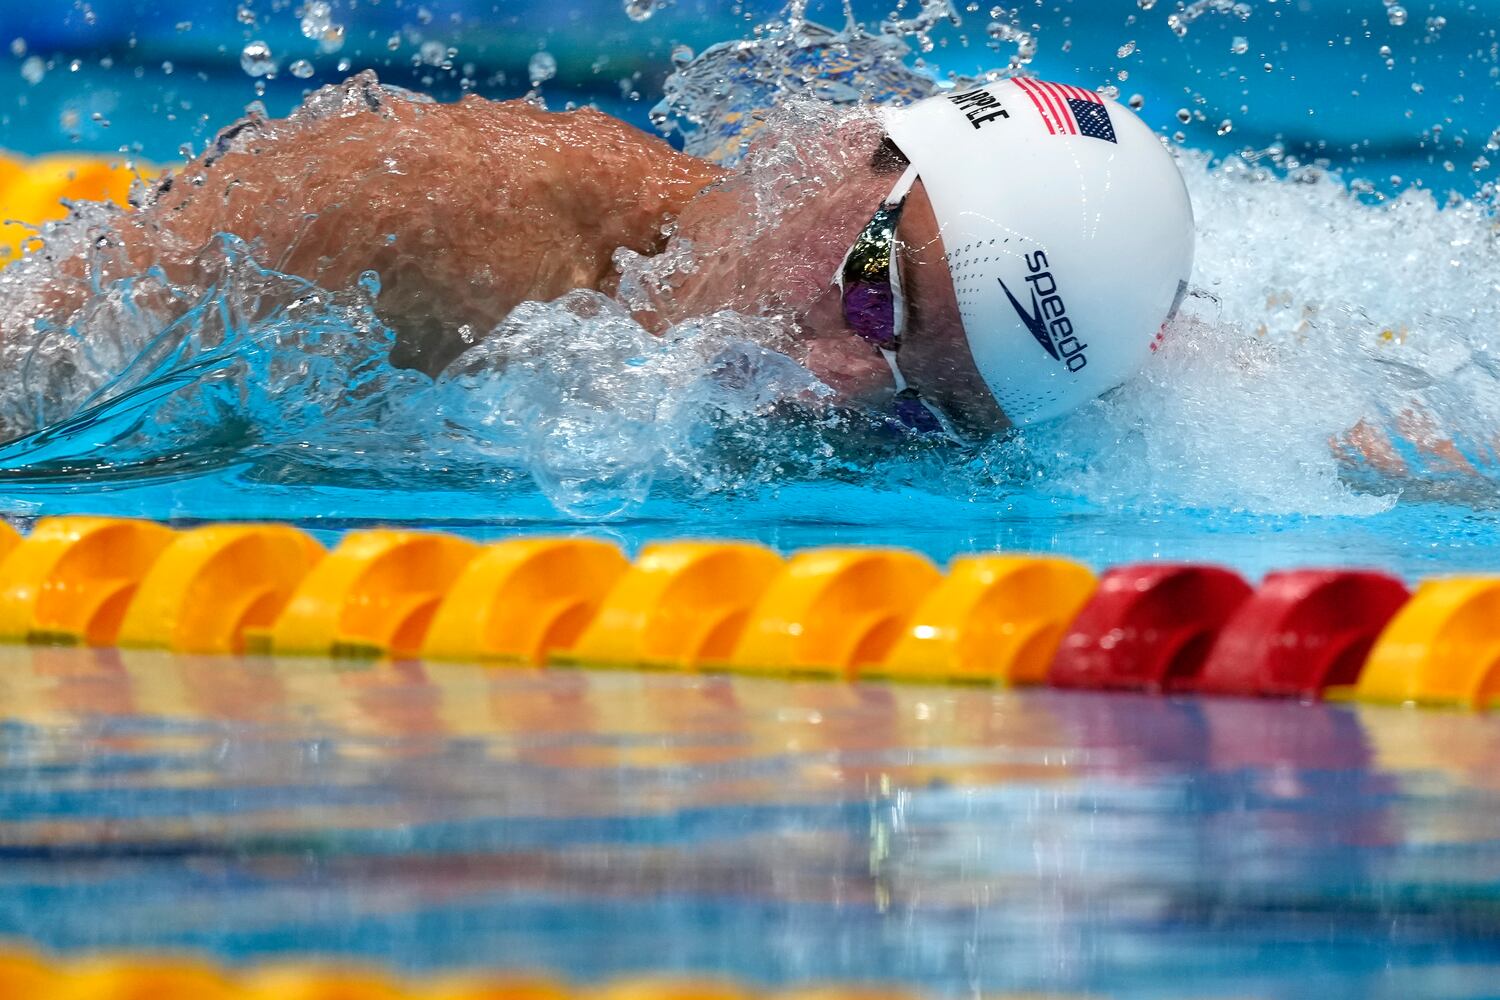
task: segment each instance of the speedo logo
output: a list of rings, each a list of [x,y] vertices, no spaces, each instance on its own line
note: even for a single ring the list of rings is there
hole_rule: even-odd
[[[1044,251],[1039,250],[1024,256],[1029,271],[1024,279],[1030,299],[1029,309],[1016,297],[1001,278],[1000,283],[1016,313],[1032,335],[1054,360],[1062,361],[1070,372],[1079,372],[1088,365],[1085,353],[1088,345],[1078,340]]]

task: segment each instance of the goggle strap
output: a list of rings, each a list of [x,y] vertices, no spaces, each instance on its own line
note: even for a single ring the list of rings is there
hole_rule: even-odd
[[[899,264],[901,246],[893,231],[892,242],[889,251],[889,284],[892,296],[894,342],[898,345],[902,342],[906,328],[906,306],[902,271]]]
[[[899,367],[896,351],[886,348],[880,348],[880,353],[886,362],[893,376],[897,394],[907,389],[908,385]]]
[[[900,253],[900,242],[892,230],[892,243],[889,253],[889,277],[893,298],[893,323],[895,343],[901,343],[906,327],[906,305],[901,270],[898,265]],[[918,177],[915,165],[909,165],[885,200],[884,207],[896,209],[898,214],[893,221],[899,220],[899,211]]]
[[[916,166],[913,164],[908,166],[883,203],[887,207],[892,207],[902,202],[906,198],[919,176]]]

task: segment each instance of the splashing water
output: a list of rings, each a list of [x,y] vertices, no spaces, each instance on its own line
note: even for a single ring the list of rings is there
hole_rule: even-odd
[[[843,30],[835,30],[806,20],[806,0],[794,0],[783,18],[763,26],[752,39],[713,45],[673,73],[665,83],[663,100],[650,112],[658,127],[682,132],[686,151],[727,165],[738,161],[765,123],[765,112],[794,100],[809,99],[833,105],[906,103],[931,95],[939,87],[935,79],[906,65],[912,50],[906,39],[913,39],[924,50],[932,47],[927,34],[940,22],[958,17],[948,0],[923,0],[915,18],[888,20],[872,33],[856,21],[851,13]],[[1017,48],[1006,73],[1024,66],[1036,53],[1031,34],[997,20],[992,36]]]
[[[1494,503],[1500,430],[1500,280],[1493,263],[1500,248],[1493,205],[1478,200],[1443,207],[1416,190],[1378,206],[1365,203],[1329,172],[1180,153],[1200,228],[1193,294],[1147,370],[1124,387],[1067,418],[1017,432],[973,454],[890,430],[880,419],[831,407],[831,392],[782,352],[790,332],[776,316],[705,314],[653,336],[630,316],[634,296],[697,263],[692,246],[679,239],[657,258],[622,254],[619,298],[579,291],[552,303],[527,303],[435,380],[388,364],[393,334],[374,313],[380,279],[371,273],[351,289],[325,289],[268,267],[231,234],[205,250],[202,282],[175,285],[154,268],[88,291],[82,306],[66,321],[1,341],[0,428],[17,437],[0,450],[0,476],[54,478],[180,474],[225,464],[255,465],[262,481],[341,476],[426,486],[446,475],[492,486],[498,498],[533,483],[562,512],[593,518],[630,510],[653,491],[696,496],[757,489],[797,478],[871,479],[957,496],[991,496],[1016,491],[1147,509],[1183,506],[1265,512],[1370,514],[1409,494]],[[909,38],[952,10],[930,2],[913,22],[836,32],[806,22],[798,6],[754,40],[715,46],[686,62],[668,83],[659,118],[682,128],[690,148],[740,167],[758,206],[754,229],[769,227],[827,178],[796,154],[798,134],[824,134],[865,110],[838,105],[922,97],[938,84],[906,65]],[[40,234],[47,248],[0,272],[0,330],[38,309],[59,257],[108,253],[115,210],[84,204]],[[309,113],[346,113],[337,87],[309,98]],[[1234,5],[1196,3],[1186,10],[1235,13]]]

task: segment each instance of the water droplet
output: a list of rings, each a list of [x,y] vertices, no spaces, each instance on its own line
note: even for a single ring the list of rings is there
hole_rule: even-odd
[[[289,68],[290,73],[295,77],[299,79],[306,79],[312,77],[315,71],[312,63],[304,59],[298,59],[291,64]]]
[[[528,64],[528,73],[532,86],[537,86],[555,76],[557,71],[557,63],[555,57],[545,50],[533,54]]]
[[[1116,54],[1118,58],[1126,58],[1133,54],[1136,50],[1136,42],[1133,39],[1118,47]]]
[[[1231,49],[1232,54],[1245,54],[1248,50],[1248,39],[1243,36],[1235,36],[1232,40]]]
[[[242,50],[240,60],[241,66],[245,73],[252,77],[260,78],[275,73],[277,66],[273,54],[268,44],[262,40],[256,40],[246,44]]]
[[[629,19],[636,22],[648,21],[662,5],[658,0],[624,0],[624,11]]]

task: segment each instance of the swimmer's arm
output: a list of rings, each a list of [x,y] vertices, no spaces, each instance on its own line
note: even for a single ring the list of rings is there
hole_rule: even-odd
[[[397,331],[403,363],[435,372],[463,347],[460,328],[481,337],[521,301],[550,299],[576,288],[605,288],[614,278],[612,257],[619,246],[650,255],[665,245],[664,226],[719,174],[718,169],[597,111],[550,114],[523,102],[494,103],[473,96],[455,104],[423,104],[392,96],[360,76],[334,92],[336,105],[350,111],[242,122],[228,138],[172,175],[153,202],[132,215],[121,233],[131,269],[159,266],[177,283],[206,281],[218,233],[233,233],[254,246],[260,262],[335,290],[349,287],[367,270],[380,275],[379,314]]]

